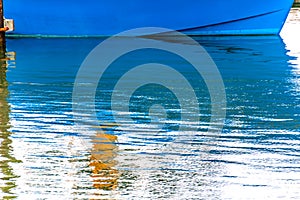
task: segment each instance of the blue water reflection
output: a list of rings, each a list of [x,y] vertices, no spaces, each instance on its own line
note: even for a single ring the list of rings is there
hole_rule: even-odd
[[[7,104],[11,108],[6,110],[11,127],[9,131],[10,147],[1,145],[1,150],[9,147],[9,154],[0,154],[5,159],[12,155],[14,159],[23,162],[12,162],[5,168],[10,168],[15,176],[9,180],[15,185],[9,190],[2,190],[3,195],[17,196],[21,199],[49,198],[92,199],[155,199],[159,198],[174,199],[255,199],[286,199],[299,198],[300,170],[300,96],[299,89],[300,49],[296,39],[289,40],[290,32],[285,29],[281,38],[276,36],[246,37],[220,37],[194,38],[206,49],[220,70],[225,86],[227,98],[227,114],[223,133],[217,137],[207,137],[203,131],[208,126],[210,115],[210,98],[204,83],[194,71],[182,62],[176,62],[166,54],[151,54],[153,58],[171,63],[189,77],[197,94],[201,116],[199,130],[190,137],[184,132],[176,131],[177,122],[180,118],[178,103],[170,92],[154,85],[150,85],[137,91],[132,98],[131,107],[137,122],[144,126],[143,132],[137,131],[128,123],[128,132],[118,130],[111,117],[109,109],[109,103],[105,97],[113,88],[115,75],[120,72],[117,68],[110,72],[99,90],[97,101],[97,111],[101,132],[95,126],[83,133],[73,126],[72,99],[73,83],[80,65],[90,51],[104,39],[8,39],[7,44],[8,51],[16,51],[16,63],[10,63],[7,73],[8,89],[9,94],[0,104]],[[153,127],[147,126],[149,102],[160,102],[169,112],[167,118],[172,122],[166,131],[153,134]],[[129,62],[144,61],[143,54],[129,59],[137,59],[118,64],[120,68]],[[10,175],[2,171],[0,173],[3,181]],[[157,116],[154,120],[160,122],[166,119]],[[178,38],[174,38],[172,42],[183,42]],[[296,30],[294,24],[288,24],[291,29]],[[102,98],[100,90],[105,91]],[[2,136],[4,131],[0,129]]]

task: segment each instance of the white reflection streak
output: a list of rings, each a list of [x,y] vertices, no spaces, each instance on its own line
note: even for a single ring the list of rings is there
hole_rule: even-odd
[[[56,199],[59,197],[72,197],[74,190],[74,186],[78,186],[78,177],[74,176],[76,173],[74,165],[78,165],[78,162],[70,162],[78,152],[86,151],[86,147],[81,145],[81,143],[77,141],[75,137],[61,134],[57,134],[57,132],[63,133],[68,132],[73,132],[76,130],[72,130],[72,126],[68,126],[56,124],[52,124],[47,128],[48,132],[43,132],[43,130],[33,130],[31,129],[35,124],[24,126],[25,121],[11,119],[10,123],[16,130],[21,130],[13,140],[14,154],[17,159],[22,160],[22,164],[14,165],[14,170],[19,177],[16,181],[17,189],[18,193],[22,199],[28,199],[45,198]],[[24,114],[24,118],[26,119],[26,114]],[[53,133],[49,132],[51,129]]]
[[[300,47],[299,49],[300,43],[300,10],[299,8],[295,8],[291,10],[291,11],[281,33],[282,38],[283,40],[286,45],[286,49],[288,50],[288,55],[294,57],[295,57],[295,59],[290,61],[291,66],[294,68],[293,72],[298,75],[300,75]]]
[[[296,93],[297,95],[300,90],[300,38],[300,10],[299,8],[295,8],[293,9],[292,9],[289,15],[286,23],[281,33],[283,40],[286,45],[286,49],[288,50],[287,55],[293,57],[294,59],[289,60],[289,63],[292,68],[292,72],[294,76],[291,80],[291,82],[296,85],[293,89]]]

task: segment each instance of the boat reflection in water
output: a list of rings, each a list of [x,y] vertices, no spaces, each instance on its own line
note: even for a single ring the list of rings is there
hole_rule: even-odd
[[[151,60],[166,62],[186,76],[193,86],[199,102],[201,120],[199,124],[180,122],[178,102],[168,91],[156,87],[140,88],[133,96],[130,106],[139,126],[143,126],[143,131],[135,129],[135,125],[124,120],[122,125],[126,126],[126,132],[113,127],[101,132],[93,127],[82,133],[74,125],[72,109],[72,94],[75,77],[81,63],[86,56],[102,39],[10,39],[7,43],[8,49],[17,52],[17,67],[7,73],[10,94],[7,99],[7,86],[1,94],[1,104],[4,108],[1,112],[1,125],[11,123],[11,129],[1,128],[3,134],[1,156],[13,160],[9,155],[22,159],[23,163],[16,163],[8,170],[0,170],[2,178],[10,170],[9,174],[20,174],[19,178],[10,180],[15,187],[14,194],[22,199],[48,198],[95,199],[156,199],[160,198],[171,199],[178,197],[182,199],[243,199],[247,198],[262,199],[288,199],[300,197],[298,192],[300,163],[299,154],[300,94],[295,92],[295,74],[290,63],[300,56],[294,49],[295,54],[291,57],[280,37],[224,37],[196,38],[212,57],[219,69],[224,81],[227,97],[227,115],[223,133],[216,137],[207,137],[204,130],[209,125],[210,111],[210,98],[204,83],[185,62],[179,62],[168,54],[159,53],[139,55],[117,61],[104,78],[96,100],[97,117],[102,124],[113,122],[110,110],[109,96],[125,65],[134,65]],[[154,131],[155,127],[147,125],[149,117],[146,112],[151,102],[161,104],[169,113],[166,120],[157,115],[150,119],[158,124],[168,121],[169,125],[166,130],[158,133]],[[193,127],[199,127],[199,131],[193,133],[194,137],[186,138],[187,133],[175,130],[182,124]],[[161,42],[186,44],[177,37],[170,41]],[[1,160],[3,166],[9,162]],[[10,111],[10,121],[7,115]],[[103,90],[103,99],[100,90]],[[122,117],[123,113],[117,113]]]

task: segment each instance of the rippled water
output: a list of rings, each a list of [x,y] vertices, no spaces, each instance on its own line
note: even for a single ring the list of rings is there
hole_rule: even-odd
[[[294,9],[280,37],[274,36],[252,37],[221,37],[195,38],[207,51],[216,63],[224,81],[227,98],[226,119],[222,134],[215,136],[208,136],[205,131],[209,124],[211,101],[204,81],[187,64],[167,54],[150,50],[147,55],[140,53],[114,63],[115,67],[108,71],[98,90],[96,101],[97,116],[99,120],[98,127],[93,126],[83,129],[74,124],[73,116],[81,113],[72,113],[72,96],[74,79],[81,63],[90,51],[104,39],[7,39],[7,49],[16,53],[16,61],[7,61],[9,67],[6,74],[3,67],[0,72],[0,197],[6,199],[159,199],[300,199],[300,37],[300,12]],[[201,111],[200,124],[180,121],[180,105],[170,90],[154,84],[150,84],[136,91],[131,99],[130,106],[131,115],[137,124],[133,125],[121,117],[129,113],[118,113],[127,131],[118,129],[118,125],[113,122],[109,99],[114,86],[128,65],[134,65],[150,61],[159,61],[170,65],[186,76],[195,90]],[[157,113],[162,107],[151,107],[153,103],[160,104],[167,111],[166,115],[155,115],[150,117],[147,113],[150,107]],[[197,127],[198,131],[177,131],[180,124],[189,128]],[[166,123],[161,132],[156,132],[157,127]],[[180,38],[174,38],[172,42],[181,43]],[[190,98],[182,101],[190,102]]]

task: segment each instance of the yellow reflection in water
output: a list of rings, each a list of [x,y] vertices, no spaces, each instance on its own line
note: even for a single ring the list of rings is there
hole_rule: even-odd
[[[15,182],[17,177],[14,173],[11,163],[19,162],[12,156],[12,147],[11,145],[12,141],[10,137],[12,133],[7,130],[10,128],[9,122],[9,118],[10,108],[7,99],[9,93],[8,90],[8,83],[6,79],[6,69],[7,71],[6,65],[5,52],[0,51],[0,180],[1,198],[6,199],[12,199],[16,197],[11,190],[16,186]]]
[[[112,190],[117,187],[118,171],[119,170],[115,169],[116,161],[113,159],[116,157],[117,147],[115,143],[117,140],[117,136],[112,135],[108,134],[103,131],[99,131],[93,139],[92,141],[93,145],[90,159],[90,166],[93,167],[92,173],[91,177],[93,178],[93,186],[98,189],[108,190]],[[105,128],[104,126],[100,128]]]

